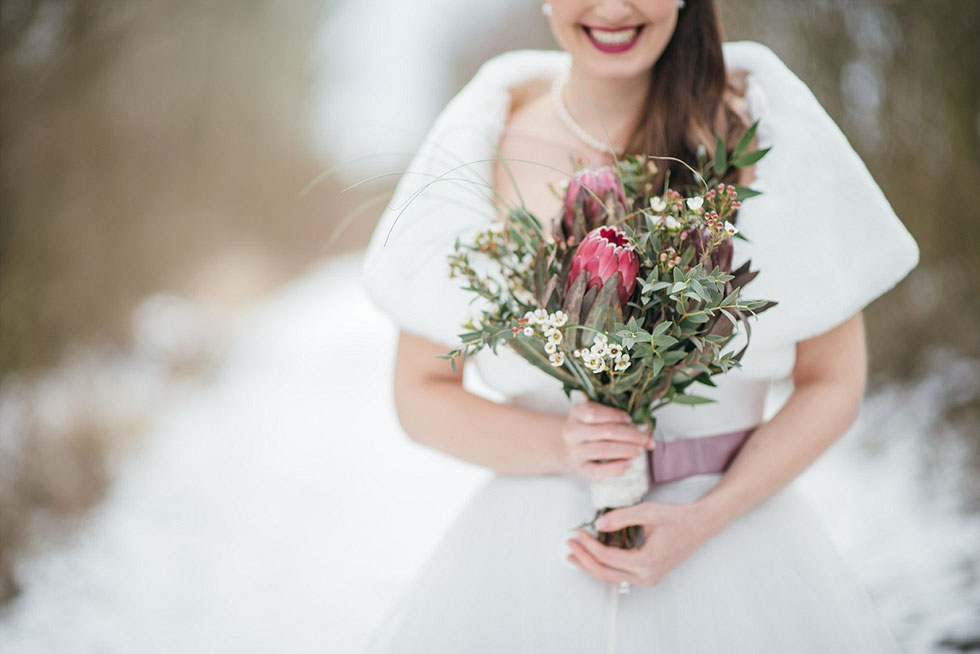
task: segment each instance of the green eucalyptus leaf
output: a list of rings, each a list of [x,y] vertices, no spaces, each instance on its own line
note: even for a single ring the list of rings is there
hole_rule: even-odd
[[[747,167],[755,163],[764,157],[771,149],[771,147],[766,147],[768,148],[759,149],[745,154],[732,162],[732,165],[737,168]]]
[[[716,141],[715,154],[713,166],[718,177],[721,178],[727,170],[729,165],[727,154],[727,149],[724,141],[720,134],[716,132]]]
[[[714,399],[690,394],[677,394],[673,399],[674,403],[686,405],[697,405],[717,402]]]
[[[745,132],[736,145],[732,153],[732,158],[735,159],[739,158],[752,141],[758,127],[759,121],[757,120]]]
[[[735,185],[737,196],[739,200],[744,200],[761,195],[761,192],[751,188],[750,187]]]

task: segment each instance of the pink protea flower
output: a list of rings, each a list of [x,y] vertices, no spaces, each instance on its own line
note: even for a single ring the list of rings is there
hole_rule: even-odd
[[[585,232],[589,231],[600,225],[605,224],[610,217],[607,208],[609,202],[613,202],[613,212],[619,207],[625,210],[626,198],[619,179],[614,169],[610,166],[604,166],[597,169],[583,169],[576,172],[568,184],[565,195],[562,222],[566,238],[573,234],[576,210],[581,211],[585,220]]]
[[[572,258],[570,271],[567,282],[566,293],[571,286],[583,271],[588,271],[590,275],[586,288],[601,287],[616,271],[620,273],[618,292],[621,306],[625,307],[634,289],[639,268],[639,262],[634,246],[624,231],[618,227],[602,226],[593,230],[585,237]]]

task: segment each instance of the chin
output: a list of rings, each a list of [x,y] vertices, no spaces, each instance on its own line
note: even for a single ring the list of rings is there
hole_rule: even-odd
[[[631,58],[630,60],[612,61],[605,57],[592,55],[582,56],[578,58],[577,63],[591,74],[602,78],[620,80],[626,80],[649,74],[650,69],[658,61],[656,57]]]

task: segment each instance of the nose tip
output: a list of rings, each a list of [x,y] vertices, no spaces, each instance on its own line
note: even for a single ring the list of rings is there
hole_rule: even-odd
[[[616,24],[623,21],[632,14],[632,8],[630,4],[620,0],[600,2],[595,8],[596,14],[611,24]]]

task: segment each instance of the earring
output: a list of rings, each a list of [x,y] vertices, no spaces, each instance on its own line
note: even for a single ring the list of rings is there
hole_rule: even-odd
[[[684,9],[686,5],[686,0],[677,0],[677,3],[678,9]]]
[[[541,6],[541,13],[545,16],[550,16],[552,12],[552,8],[550,3],[544,2]]]

